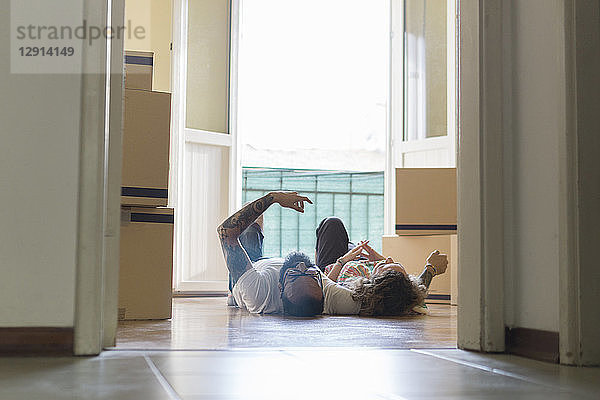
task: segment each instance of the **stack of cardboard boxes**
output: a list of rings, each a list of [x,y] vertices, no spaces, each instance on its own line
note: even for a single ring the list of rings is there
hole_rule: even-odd
[[[402,168],[396,170],[396,235],[383,237],[382,251],[384,255],[392,257],[406,268],[407,272],[418,276],[422,271],[429,254],[436,249],[448,255],[449,265],[446,273],[435,278],[430,287],[428,302],[437,302],[457,304],[457,237],[456,168]]]
[[[142,319],[165,319],[171,317],[173,246],[173,209],[167,208],[169,159],[171,94],[152,91],[153,53],[125,51],[125,80],[121,209],[119,300],[119,320]]]

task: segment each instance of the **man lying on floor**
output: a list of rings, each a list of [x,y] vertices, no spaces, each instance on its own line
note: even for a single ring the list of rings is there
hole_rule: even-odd
[[[309,199],[294,192],[272,192],[248,204],[225,220],[217,229],[223,251],[233,286],[233,296],[238,306],[246,309],[252,313],[283,313],[295,316],[314,316],[322,313],[340,315],[402,315],[409,311],[413,306],[422,302],[430,282],[434,275],[444,273],[447,265],[447,257],[436,252],[432,253],[425,269],[419,278],[411,277],[407,274],[393,269],[387,270],[369,280],[364,280],[357,286],[353,288],[341,285],[331,280],[312,264],[308,256],[299,252],[292,252],[284,260],[279,258],[270,258],[258,260],[253,264],[246,251],[240,243],[240,237],[268,207],[275,203],[285,208],[289,208],[304,213],[304,202],[312,203]],[[359,258],[364,248],[360,245],[348,251],[340,261],[350,261]]]

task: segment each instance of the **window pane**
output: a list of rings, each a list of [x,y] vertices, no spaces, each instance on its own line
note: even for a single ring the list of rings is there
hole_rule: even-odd
[[[352,196],[348,194],[347,195],[343,194],[336,194],[332,197],[334,197],[334,212],[331,214],[343,220],[348,230],[351,223],[350,207],[352,200]]]
[[[325,218],[334,215],[334,207],[333,209],[334,204],[333,202],[334,198],[333,194],[329,193],[317,193],[313,202],[315,203],[317,214],[317,220],[320,221]]]
[[[268,257],[279,257],[282,255],[281,250],[281,207],[270,207],[264,214],[264,228],[263,226],[264,240],[263,242],[264,246],[264,255]]]
[[[354,194],[350,212],[352,216],[351,226],[349,228],[349,233],[351,240],[356,241],[363,239],[366,235],[368,231],[369,223],[368,219],[367,202],[367,195],[355,195]]]
[[[447,67],[446,48],[447,44],[446,35],[446,0],[405,0],[405,102],[406,126],[404,140],[414,140],[447,135],[447,117],[446,106],[447,94],[446,85]]]
[[[186,127],[217,132],[227,133],[229,79],[228,75],[229,67],[229,0],[189,0],[188,9],[188,39],[186,105]]]

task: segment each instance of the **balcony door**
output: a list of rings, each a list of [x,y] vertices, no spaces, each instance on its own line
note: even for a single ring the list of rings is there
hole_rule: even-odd
[[[235,109],[230,106],[232,95],[235,91],[235,42],[230,39],[237,31],[230,21],[237,21],[237,1],[221,0],[176,0],[174,14],[173,118],[171,150],[170,204],[175,206],[175,250],[174,287],[175,293],[225,293],[227,289],[227,270],[216,234],[216,228],[239,203],[240,190],[235,125]]]
[[[392,124],[394,164],[395,168],[456,167],[456,116],[456,0],[403,0],[392,3],[392,28],[393,32],[392,49]]]

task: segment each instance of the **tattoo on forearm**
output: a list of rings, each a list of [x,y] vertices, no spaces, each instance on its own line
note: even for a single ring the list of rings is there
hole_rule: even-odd
[[[242,232],[250,226],[274,201],[273,196],[269,194],[245,206],[240,210],[229,217],[217,228],[217,231],[227,266],[235,282],[246,271],[252,267],[252,264],[246,252],[241,245],[238,239]]]
[[[426,268],[425,269],[419,277],[420,282],[428,288],[429,288],[431,282],[434,276],[434,274]]]
[[[221,240],[225,240],[233,238],[236,238],[258,218],[269,206],[273,204],[273,195],[267,195],[247,205],[237,212],[227,218],[219,228],[219,235]]]

